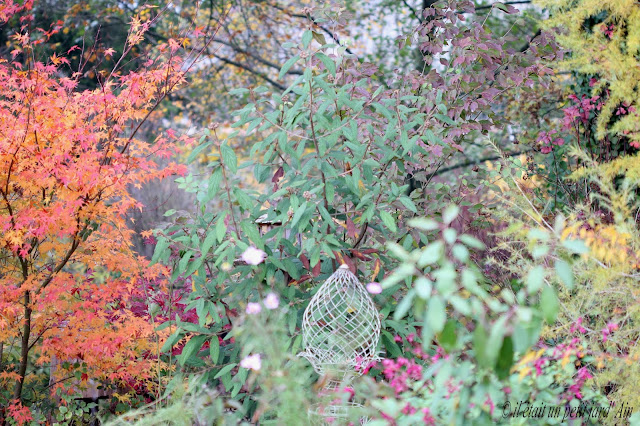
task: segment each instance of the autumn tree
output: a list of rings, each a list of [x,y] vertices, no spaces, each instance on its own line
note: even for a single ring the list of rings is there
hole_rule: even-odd
[[[35,385],[49,378],[39,374],[35,366],[49,363],[53,357],[62,361],[55,389],[62,386],[67,379],[77,377],[82,384],[93,378],[105,379],[112,384],[130,386],[133,381],[150,379],[154,373],[159,335],[154,332],[154,321],[148,314],[131,311],[132,303],[148,295],[149,287],[140,285],[140,281],[162,274],[162,269],[150,267],[131,250],[132,231],[127,227],[125,216],[128,211],[144,207],[130,195],[130,188],[139,187],[150,180],[183,173],[184,168],[173,163],[161,168],[155,160],[174,156],[181,138],[169,133],[150,142],[139,139],[139,130],[168,95],[185,81],[185,75],[198,59],[199,51],[183,52],[182,38],[172,39],[155,47],[139,69],[125,73],[121,71],[130,53],[143,39],[145,33],[161,13],[145,23],[134,17],[122,52],[108,48],[104,53],[113,66],[97,76],[97,89],[81,91],[77,89],[80,72],[67,73],[70,60],[63,54],[53,54],[44,62],[36,60],[39,43],[47,40],[48,34],[32,35],[29,12],[34,2],[16,3],[4,1],[0,7],[0,22],[5,23],[16,13],[22,13],[21,25],[11,37],[15,46],[10,58],[0,60],[0,277],[0,406],[9,407],[8,415],[25,421],[31,417],[26,406],[33,398],[25,398],[25,387],[36,393]],[[82,48],[75,46],[67,54]]]

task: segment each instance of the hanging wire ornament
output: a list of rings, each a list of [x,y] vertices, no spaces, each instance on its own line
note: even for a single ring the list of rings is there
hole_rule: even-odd
[[[343,265],[327,279],[311,300],[303,315],[302,333],[305,350],[298,355],[307,359],[318,374],[331,377],[323,389],[328,390],[335,390],[348,384],[353,376],[360,374],[360,369],[380,359],[377,355],[377,348],[380,335],[380,321],[378,312],[370,296],[354,274],[350,272],[347,265]],[[314,406],[310,412],[314,416],[340,418],[347,416],[349,409],[360,404],[349,403],[345,405],[331,405],[326,407]]]

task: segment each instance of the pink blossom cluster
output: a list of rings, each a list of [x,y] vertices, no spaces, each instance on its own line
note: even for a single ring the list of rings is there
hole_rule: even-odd
[[[587,380],[593,377],[586,367],[583,367],[578,370],[576,377],[576,381],[567,389],[566,396],[569,401],[575,398],[579,399],[583,399],[582,389],[586,381]]]
[[[416,364],[414,360],[409,360],[400,356],[397,360],[388,359],[382,361],[383,372],[384,377],[389,381],[389,384],[394,390],[397,395],[409,389],[409,380],[420,380],[422,376],[422,365]]]
[[[571,334],[572,333],[574,333],[577,331],[582,334],[586,333],[586,329],[581,325],[583,321],[583,319],[584,318],[580,317],[573,323],[570,329]]]

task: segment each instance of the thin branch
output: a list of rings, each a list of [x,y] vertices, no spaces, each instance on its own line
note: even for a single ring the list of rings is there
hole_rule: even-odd
[[[266,3],[267,5],[277,9],[287,14],[292,17],[310,20],[315,26],[330,36],[337,44],[342,45],[339,38],[332,32],[328,28],[324,27],[317,22],[313,17],[309,15],[301,14],[291,13],[281,6],[274,4]],[[346,52],[353,55],[353,52],[348,48],[346,48]]]
[[[285,86],[277,82],[266,75],[254,69],[249,66],[223,57],[212,53],[212,56],[228,64],[245,70],[261,78],[269,83],[275,87],[283,91],[287,89]]]
[[[212,41],[225,45],[231,48],[235,51],[245,55],[249,56],[254,59],[261,63],[277,70],[281,69],[280,65],[270,61],[256,54],[242,48],[234,43],[228,42],[219,38],[213,38]],[[289,70],[286,74],[302,75],[304,71],[295,69],[293,70]],[[251,72],[255,72],[251,70],[247,70]]]
[[[530,4],[533,2],[530,0],[520,0],[518,1],[502,2],[503,5],[509,5],[526,4]],[[475,8],[476,11],[495,8],[494,7],[494,4],[479,6]]]
[[[439,169],[432,175],[435,176],[440,175],[453,170],[479,164],[488,161],[494,161],[503,158],[503,155],[493,155],[495,156],[484,157],[479,159],[466,161],[458,164]],[[532,149],[525,150],[507,153],[504,154],[504,157],[513,157],[533,151]]]

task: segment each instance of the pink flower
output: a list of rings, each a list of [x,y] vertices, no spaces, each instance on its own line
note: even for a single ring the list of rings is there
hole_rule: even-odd
[[[583,319],[582,317],[581,317],[576,320],[576,321],[571,327],[570,332],[572,333],[576,331],[578,331],[581,333],[585,333],[586,331],[586,329],[585,328],[581,326]]]
[[[603,343],[607,341],[610,334],[614,331],[618,329],[618,324],[611,322],[610,321],[602,331],[603,341]]]
[[[272,310],[278,308],[279,304],[279,297],[274,293],[269,293],[266,297],[263,302],[266,308]]]
[[[249,302],[247,305],[246,309],[246,313],[250,315],[257,314],[261,312],[261,307],[259,303]]]
[[[418,410],[409,403],[407,403],[404,408],[403,407],[402,413],[407,415],[411,415],[415,413]]]
[[[246,263],[250,265],[257,265],[261,263],[265,260],[266,256],[265,252],[252,246],[251,246],[246,249],[242,255],[242,260]]]
[[[487,395],[487,397],[485,401],[484,400],[484,405],[486,405],[489,407],[490,413],[492,416],[495,408],[495,405],[489,395]]]
[[[368,283],[366,286],[367,291],[372,294],[380,294],[382,291],[382,287],[379,283],[375,282],[370,282],[372,283]]]
[[[431,414],[429,408],[424,408],[420,411],[422,411],[423,417],[423,421],[425,425],[435,425],[435,420]]]
[[[245,357],[240,363],[240,367],[253,370],[258,372],[261,368],[261,359],[260,354],[253,354],[255,355],[250,355]]]
[[[542,357],[542,358],[537,359],[534,364],[534,368],[536,369],[536,373],[538,376],[542,374],[542,368],[546,363],[547,362],[546,358]]]

